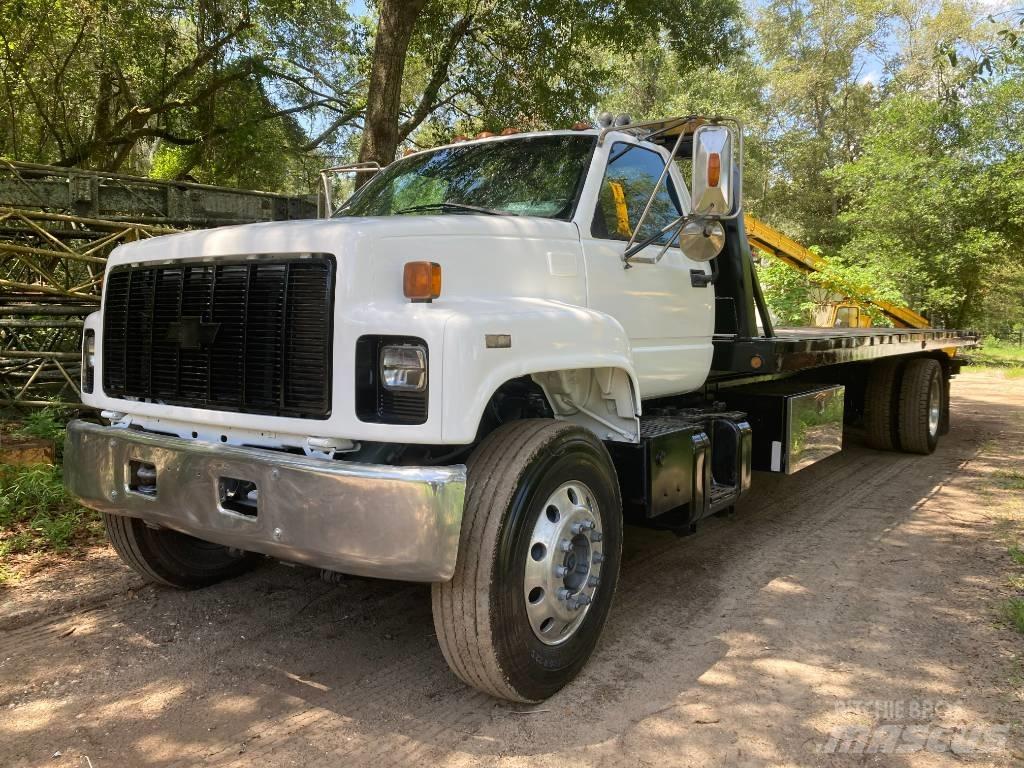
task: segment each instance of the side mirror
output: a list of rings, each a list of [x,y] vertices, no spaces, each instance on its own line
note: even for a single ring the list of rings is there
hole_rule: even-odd
[[[734,131],[731,127],[720,124],[706,124],[698,127],[693,136],[693,156],[691,194],[693,215],[700,217],[715,219],[730,218],[738,214],[740,207],[740,186],[735,184]]]

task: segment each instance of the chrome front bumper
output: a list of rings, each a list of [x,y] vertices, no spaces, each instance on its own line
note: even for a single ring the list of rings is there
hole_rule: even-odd
[[[75,421],[68,425],[64,458],[66,486],[83,504],[106,513],[134,517],[215,543],[355,575],[424,582],[446,581],[453,575],[458,547],[466,479],[465,467],[394,467],[309,458],[269,450],[209,444],[162,435]],[[222,506],[222,477],[256,483],[256,515],[242,514]],[[156,467],[156,490],[153,496],[131,488],[130,462],[144,462]]]

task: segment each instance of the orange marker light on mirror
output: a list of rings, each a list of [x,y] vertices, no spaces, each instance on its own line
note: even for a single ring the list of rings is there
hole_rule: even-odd
[[[707,183],[709,187],[719,187],[721,171],[721,157],[719,153],[715,152],[708,154],[707,161]]]
[[[414,302],[429,302],[439,297],[441,290],[441,267],[437,263],[425,261],[415,261],[404,264],[403,285],[404,295]]]

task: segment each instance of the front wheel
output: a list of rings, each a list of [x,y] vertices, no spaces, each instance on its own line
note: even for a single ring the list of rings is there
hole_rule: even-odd
[[[104,521],[109,540],[121,559],[148,582],[181,589],[188,589],[202,587],[242,574],[256,563],[256,555],[240,552],[168,529],[150,527],[140,519],[116,515],[103,514]]]
[[[605,446],[589,431],[561,422],[536,418],[502,426],[486,438],[471,456],[458,559],[453,580],[432,586],[433,619],[441,649],[452,670],[468,684],[497,697],[520,702],[536,702],[551,696],[575,677],[592,654],[611,607],[618,576],[622,535],[621,501],[614,467]]]

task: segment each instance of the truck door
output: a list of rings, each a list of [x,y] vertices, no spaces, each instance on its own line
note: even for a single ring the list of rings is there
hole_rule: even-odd
[[[667,236],[660,243],[648,246],[631,260],[629,269],[624,268],[623,253],[630,236],[665,165],[665,157],[652,148],[625,142],[615,142],[610,146],[605,173],[592,206],[592,218],[589,222],[581,209],[580,230],[587,267],[589,306],[618,318],[630,339],[643,399],[695,390],[703,384],[710,369],[714,320],[714,287],[695,285],[690,271],[710,272],[708,265],[690,259],[677,247],[669,247],[659,260],[655,260]],[[676,218],[689,200],[673,178],[675,169],[671,169],[637,238],[642,241]]]

